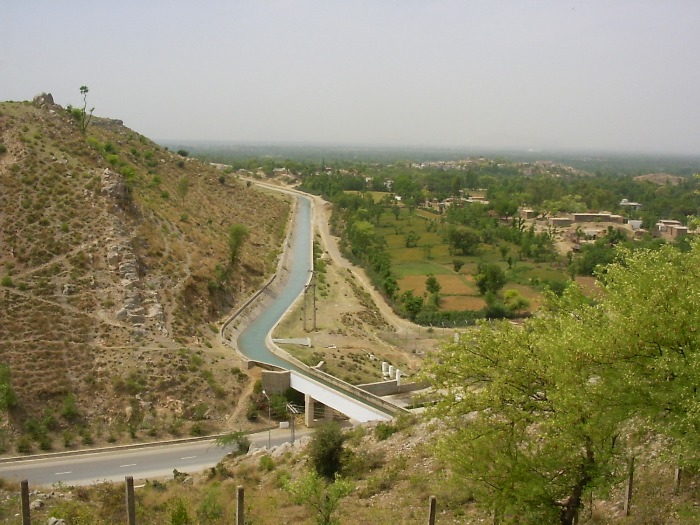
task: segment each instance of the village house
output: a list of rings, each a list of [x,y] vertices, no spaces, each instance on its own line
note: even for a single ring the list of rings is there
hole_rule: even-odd
[[[687,227],[682,225],[681,221],[673,220],[661,220],[655,224],[653,232],[655,236],[661,237],[670,240],[675,239],[682,235],[687,235],[691,233]]]

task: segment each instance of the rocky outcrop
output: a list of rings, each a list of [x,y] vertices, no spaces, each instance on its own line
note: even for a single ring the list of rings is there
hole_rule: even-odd
[[[117,320],[142,327],[146,325],[162,335],[168,335],[166,326],[165,311],[159,300],[158,291],[143,283],[140,274],[140,266],[130,244],[126,239],[121,242],[109,245],[107,251],[107,263],[110,269],[116,272],[120,280],[120,284],[124,294],[122,304],[116,312]]]
[[[129,202],[129,190],[120,174],[107,168],[101,173],[102,185],[101,190],[103,195],[116,204],[120,208],[124,208]]]
[[[51,106],[55,105],[54,99],[50,93],[41,93],[33,98],[33,104],[38,107]]]

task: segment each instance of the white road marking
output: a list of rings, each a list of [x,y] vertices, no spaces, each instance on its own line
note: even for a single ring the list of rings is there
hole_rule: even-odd
[[[70,474],[73,472],[71,471],[67,471],[63,472],[59,472],[55,473],[55,475],[59,475]]]
[[[120,465],[119,468],[131,467],[136,466],[135,462],[134,464],[130,464]]]
[[[193,459],[197,457],[196,454],[195,456],[191,456],[183,457],[179,458],[182,460]]]

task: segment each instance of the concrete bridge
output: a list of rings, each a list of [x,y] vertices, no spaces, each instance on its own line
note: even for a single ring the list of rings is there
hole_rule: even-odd
[[[318,381],[294,371],[287,370],[283,371],[263,371],[262,384],[264,390],[271,393],[282,393],[290,387],[295,390],[305,395],[305,423],[306,427],[312,427],[320,422],[332,420],[334,410],[357,422],[378,421],[387,421],[392,419],[393,414],[388,412],[402,411],[396,406],[393,411],[388,408],[386,412],[368,405],[366,400],[355,399],[351,396],[329,387]],[[316,417],[316,406],[318,402],[325,407],[321,418]],[[365,397],[375,397],[368,393],[360,393]]]

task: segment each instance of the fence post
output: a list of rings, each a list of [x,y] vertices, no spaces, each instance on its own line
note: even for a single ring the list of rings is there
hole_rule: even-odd
[[[680,491],[680,487],[682,475],[682,468],[678,466],[675,470],[674,477],[674,489],[673,491],[674,495],[678,495],[679,491]]]
[[[134,482],[132,476],[126,476],[126,505],[127,509],[128,525],[136,525],[135,503],[134,490]]]
[[[237,488],[237,512],[236,525],[244,525],[245,521],[244,516],[244,487],[239,485]]]
[[[633,455],[630,460],[628,472],[628,481],[626,490],[625,497],[624,511],[626,516],[630,516],[631,499],[632,501],[633,484],[635,464],[635,459]]]
[[[431,495],[429,499],[429,525],[435,525],[436,513],[436,497],[432,495]]]
[[[30,512],[29,490],[28,481],[24,479],[21,483],[21,503],[22,521],[22,525],[31,525]]]

